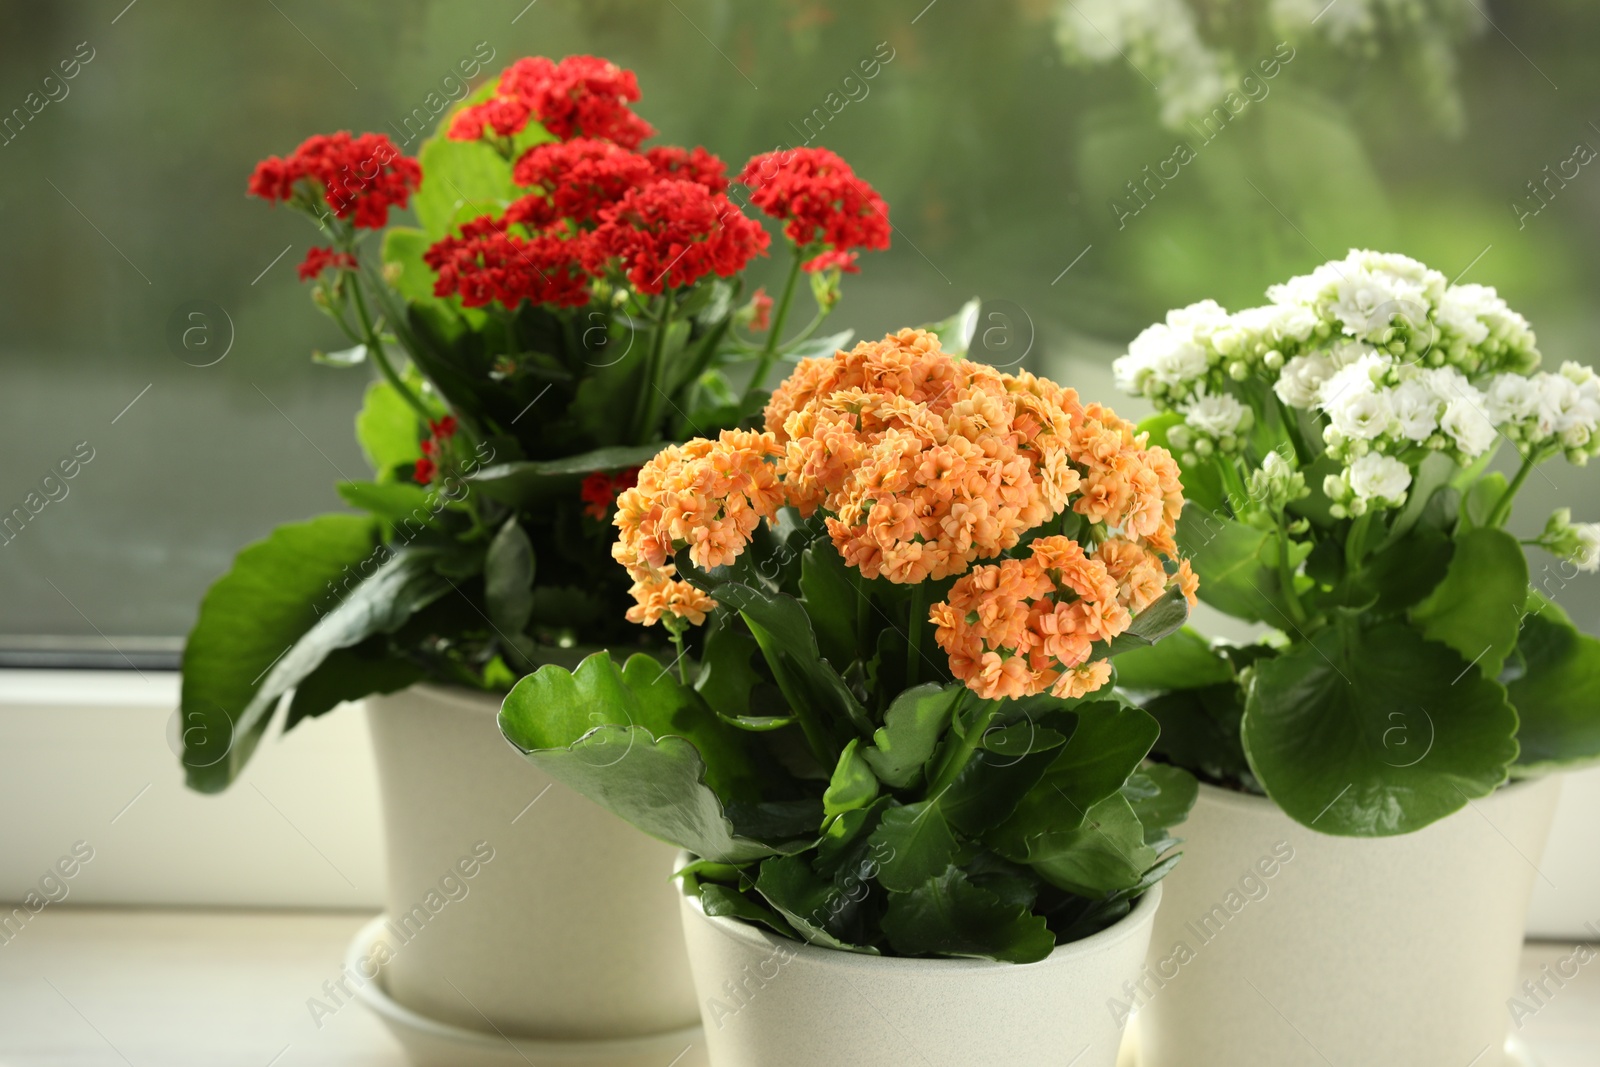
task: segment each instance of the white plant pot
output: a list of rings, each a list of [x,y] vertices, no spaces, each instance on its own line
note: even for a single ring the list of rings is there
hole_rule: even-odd
[[[574,1044],[565,1062],[606,1065],[605,1042],[673,1035],[698,1025],[698,1014],[671,882],[675,852],[534,768],[503,739],[497,725],[498,697],[419,684],[401,693],[368,699],[367,708],[382,795],[388,863],[385,959],[372,960],[386,995],[408,1011],[449,1027]],[[413,1057],[415,1062],[462,1063],[464,1059]],[[585,1044],[597,1042],[597,1056],[584,1058]]]
[[[1366,1067],[1501,1067],[1518,1062],[1504,1050],[1513,1026],[1507,999],[1513,995],[1530,893],[1561,788],[1559,777],[1509,786],[1411,835],[1372,839],[1324,836],[1292,822],[1272,801],[1204,785],[1190,818],[1175,831],[1184,840],[1182,861],[1164,883],[1167,899],[1157,919],[1145,972],[1130,1006],[1137,1008],[1142,1067]]]
[[[1107,1005],[1122,984],[1138,976],[1162,893],[1159,885],[1136,902],[1129,916],[1091,937],[1059,947],[1043,962],[1021,965],[972,960],[885,958],[807,946],[726,917],[708,918],[691,892],[681,893],[681,911],[712,1067],[1066,1067],[1115,1067],[1123,1029]]]

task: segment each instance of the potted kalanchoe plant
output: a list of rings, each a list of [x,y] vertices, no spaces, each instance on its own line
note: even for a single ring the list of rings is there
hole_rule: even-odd
[[[1212,645],[1192,632],[1118,658],[1119,681],[1163,725],[1156,755],[1201,777],[1201,797],[1184,831],[1189,851],[1156,932],[1152,958],[1192,957],[1168,986],[1141,996],[1146,1065],[1394,1063],[1500,1063],[1524,914],[1564,767],[1600,756],[1600,641],[1578,632],[1548,595],[1600,561],[1600,527],[1574,525],[1563,509],[1533,538],[1507,531],[1517,492],[1542,463],[1561,456],[1579,465],[1600,450],[1600,377],[1577,363],[1542,372],[1533,330],[1488,287],[1460,284],[1404,256],[1358,251],[1268,291],[1269,305],[1230,314],[1210,301],[1176,311],[1137,338],[1116,367],[1120,380],[1163,411],[1143,426],[1181,459],[1187,498],[1176,539],[1202,579],[1200,598],[1231,617],[1270,628],[1256,643]],[[1525,546],[1552,552],[1562,562],[1531,581]],[[1497,448],[1517,454],[1511,478],[1488,469]]]
[[[446,1024],[573,1040],[665,1034],[663,1062],[682,1047],[673,1034],[696,1021],[674,909],[654,894],[672,853],[564,788],[544,796],[545,780],[507,749],[493,723],[500,697],[522,673],[603,647],[650,653],[661,638],[623,618],[630,582],[611,560],[610,505],[662,443],[758,417],[773,363],[808,350],[859,250],[887,248],[890,229],[883,200],[838,157],[817,147],[756,156],[735,176],[707,149],[641,145],[654,131],[631,107],[640,95],[634,74],[596,57],[520,59],[454,111],[412,160],[381,134],[313,136],[288,156],[264,159],[250,180],[249,193],[310,215],[322,233],[298,272],[351,347],[320,360],[377,369],[355,427],[375,475],[337,487],[359,514],[334,514],[283,527],[247,549],[206,596],[183,663],[184,766],[195,789],[222,790],[239,774],[281,704],[287,727],[367,695],[386,808],[393,945],[381,951],[385,990],[408,1008]],[[779,219],[792,266],[780,296],[741,293],[741,272],[772,243],[756,212]],[[466,907],[434,908],[436,885],[473,847],[496,858]],[[808,324],[785,331],[803,275],[817,304]],[[567,876],[578,857],[604,857],[605,872],[578,882]],[[390,225],[390,211],[410,206],[420,226]],[[443,930],[415,939],[409,915]]]
[[[767,405],[764,432],[734,430],[661,450],[618,501],[616,557],[633,579],[631,619],[664,625],[683,646],[675,662],[593,655],[573,671],[550,664],[517,684],[501,709],[501,729],[533,763],[657,837],[684,848],[682,910],[713,1066],[917,1063],[919,1048],[946,1062],[1111,1067],[1122,1030],[1103,1002],[1140,968],[1161,877],[1176,863],[1167,829],[1187,813],[1196,787],[1185,771],[1143,763],[1158,731],[1150,715],[1113,695],[1108,655],[1149,644],[1182,625],[1196,581],[1172,540],[1182,492],[1173,458],[1107,409],[1026,371],[1012,376],[944,351],[935,332],[909,330],[800,364]]]

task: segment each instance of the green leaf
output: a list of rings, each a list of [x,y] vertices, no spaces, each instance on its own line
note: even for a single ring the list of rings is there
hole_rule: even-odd
[[[1443,531],[1419,526],[1412,533],[1380,550],[1359,569],[1358,600],[1369,601],[1375,597],[1377,611],[1395,612],[1416,604],[1438,588],[1448,571],[1452,554],[1452,541]]]
[[[776,846],[741,835],[725,811],[724,800],[755,799],[756,787],[741,735],[718,720],[695,694],[648,656],[637,655],[620,671],[608,653],[598,652],[585,659],[575,673],[551,664],[522,679],[506,698],[499,716],[500,731],[531,761],[564,783],[652,835],[716,862],[738,864],[777,853]]]
[[[1517,717],[1502,688],[1445,645],[1428,640],[1407,624],[1389,621],[1363,631],[1347,620],[1256,666],[1243,720],[1242,739],[1251,768],[1270,796],[1295,820],[1320,832],[1348,836],[1385,836],[1415,831],[1488,794],[1506,780],[1508,767],[1517,755]]]
[[[862,755],[883,782],[893,788],[908,788],[916,782],[948,726],[964,687],[958,684],[942,686],[933,683],[926,683],[900,693],[886,711],[883,725],[873,733],[873,746],[864,750]]]
[[[343,702],[358,700],[371,695],[396,692],[422,680],[427,675],[421,665],[390,655],[383,638],[375,637],[355,647],[335,650],[313,671],[296,686],[289,697],[283,729],[285,733],[304,719],[321,715]]]
[[[335,584],[370,556],[376,544],[376,525],[366,516],[332,515],[276,529],[268,538],[242,549],[229,572],[209,588],[186,644],[183,658],[181,703],[184,747],[182,759],[189,787],[204,792],[218,792],[230,784],[243,767],[269,722],[261,710],[246,718],[262,677],[329,609]]]
[[[795,362],[809,358],[830,358],[836,351],[847,349],[854,335],[854,330],[846,330],[835,334],[811,338],[784,351],[782,357],[785,361]]]
[[[1544,773],[1600,759],[1600,640],[1579,632],[1557,605],[1534,593],[1528,606],[1537,611],[1524,618],[1517,648],[1526,667],[1520,677],[1507,683],[1508,693],[1521,721],[1517,737],[1522,750],[1514,774]]]
[[[1140,885],[1146,871],[1156,863],[1156,853],[1145,842],[1145,828],[1127,798],[1119,791],[1091,806],[1080,821],[1070,828],[1051,830],[1029,840],[1025,862],[1050,883],[1083,896],[1094,897],[1131,890]]]
[[[782,936],[800,939],[794,928],[776,913],[755,903],[747,897],[728,886],[715,883],[701,883],[698,888],[698,896],[705,914],[712,917],[726,917],[757,925],[765,926]]]
[[[387,382],[379,380],[367,386],[363,405],[355,420],[357,439],[373,471],[381,478],[396,467],[412,463],[421,456],[420,444],[422,429],[417,415],[396,390]]]
[[[1244,696],[1237,682],[1230,682],[1193,689],[1174,690],[1147,700],[1143,706],[1159,723],[1160,734],[1153,750],[1167,760],[1216,782],[1246,784],[1254,780],[1245,757],[1240,736]]]
[[[858,751],[860,739],[856,737],[847,744],[838,761],[823,799],[825,816],[830,817],[867,806],[878,796],[879,783],[868,764]]]
[[[826,948],[877,955],[877,949],[845,941],[834,933],[849,925],[860,907],[860,901],[831,881],[820,877],[801,856],[783,856],[764,860],[756,881],[756,889],[794,928],[802,940]]]
[[[1248,621],[1263,621],[1281,628],[1290,617],[1281,600],[1276,562],[1277,534],[1187,505],[1179,519],[1177,537],[1181,553],[1188,557],[1200,581],[1200,599],[1225,613]],[[1311,546],[1303,545],[1301,559]]]
[[[390,284],[407,301],[435,301],[434,290],[436,276],[423,260],[423,255],[433,242],[421,230],[405,227],[391,227],[385,231],[382,248],[382,260],[389,274],[394,276]]]
[[[398,482],[379,483],[375,482],[339,482],[335,488],[342,499],[352,506],[369,512],[391,523],[397,524],[408,521],[421,525],[430,522],[435,516],[434,505],[437,498],[421,485]]]
[[[314,351],[312,355],[313,362],[321,365],[339,368],[347,368],[357,366],[365,362],[367,357],[367,347],[362,343],[349,348],[329,352],[318,350]]]
[[[479,141],[457,141],[435,136],[424,144],[418,158],[426,178],[412,199],[413,207],[429,238],[435,241],[445,236],[455,223],[483,214],[497,214],[520,194],[511,177],[511,163],[487,144]]]
[[[583,478],[588,474],[604,471],[617,471],[643,465],[656,455],[664,445],[653,444],[632,446],[611,446],[576,455],[548,461],[520,461],[497,464],[475,472],[467,479],[493,499],[521,509],[563,496],[576,497]]]
[[[1463,529],[1483,527],[1495,507],[1508,489],[1508,482],[1504,475],[1496,471],[1484,475],[1473,483],[1463,492],[1460,504],[1460,521]]]
[[[1177,586],[1173,586],[1133,618],[1129,626],[1108,644],[1108,655],[1116,656],[1128,651],[1150,648],[1163,639],[1179,631],[1189,617],[1187,598]]]
[[[1156,644],[1119,653],[1113,660],[1118,686],[1131,690],[1152,691],[1194,688],[1233,681],[1234,672],[1227,659],[1212,649],[1209,642],[1196,631],[1186,627]]]
[[[856,581],[829,539],[823,538],[813,543],[802,552],[800,584],[801,597],[817,637],[820,651],[839,671],[844,672],[857,657],[856,610],[858,591]]]
[[[533,609],[533,586],[535,575],[535,557],[531,542],[515,516],[507,520],[491,541],[484,562],[485,597],[487,613],[492,624],[507,639],[522,635]]]
[[[1168,764],[1148,763],[1128,778],[1121,791],[1144,827],[1145,843],[1153,846],[1167,839],[1170,828],[1186,820],[1198,797],[1199,784],[1192,774]]]
[[[909,892],[928,880],[942,873],[955,861],[960,847],[936,798],[888,809],[870,839],[879,863],[878,880],[885,888],[899,892]]]
[[[935,334],[939,338],[941,350],[953,357],[964,357],[969,349],[977,328],[982,301],[980,297],[974,297],[961,306],[956,312],[944,320],[924,325],[923,329]]]
[[[897,953],[908,956],[968,957],[1027,964],[1045,959],[1055,948],[1056,940],[1043,917],[1032,914],[1028,908],[1005,903],[994,893],[974,885],[960,869],[952,867],[908,892],[891,894],[881,925]]]
[[[751,691],[763,680],[752,664],[752,659],[761,652],[753,637],[734,618],[730,626],[728,617],[715,617],[715,621],[707,631],[695,687],[712,709],[727,719],[749,715],[751,711]]]
[[[1528,570],[1525,556],[1516,538],[1500,529],[1479,527],[1459,534],[1444,580],[1409,614],[1425,636],[1451,647],[1478,666],[1486,677],[1496,678],[1517,641],[1517,629],[1528,594]]]

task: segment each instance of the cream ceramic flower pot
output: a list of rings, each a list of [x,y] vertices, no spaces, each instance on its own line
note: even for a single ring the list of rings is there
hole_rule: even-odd
[[[1139,900],[1128,917],[1091,937],[1058,948],[1044,961],[1023,966],[985,961],[887,958],[823,949],[797,943],[737,920],[707,917],[692,893],[681,893],[681,910],[712,1067],[1066,1067],[1115,1067],[1123,1028],[1106,1006],[1123,983],[1137,978],[1161,896],[1159,885]]]
[[[675,852],[537,770],[505,742],[497,726],[498,697],[423,685],[366,702],[383,800],[388,859],[386,958],[372,962],[389,997],[410,1011],[448,1026],[575,1044],[569,1062],[604,1066],[606,1058],[583,1058],[583,1043],[666,1035],[697,1026],[698,1016],[671,879]]]
[[[1498,1067],[1516,1062],[1504,1050],[1511,1024],[1506,998],[1512,996],[1529,897],[1561,788],[1559,777],[1511,786],[1411,835],[1373,839],[1324,836],[1294,823],[1269,800],[1203,785],[1191,817],[1175,831],[1184,839],[1183,860],[1165,881],[1166,901],[1157,919],[1145,971],[1126,1002],[1137,1013],[1142,1067]]]

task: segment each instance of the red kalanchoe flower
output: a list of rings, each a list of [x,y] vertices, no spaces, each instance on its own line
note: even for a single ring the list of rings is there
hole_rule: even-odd
[[[585,514],[602,521],[608,517],[618,496],[624,491],[636,486],[640,467],[632,467],[613,476],[605,472],[593,472],[585,478],[580,489],[580,497],[586,503]]]
[[[311,183],[313,197],[318,193],[340,219],[352,219],[355,227],[377,229],[387,225],[389,207],[406,207],[410,194],[418,188],[423,176],[417,160],[402,155],[392,141],[384,135],[369,133],[354,138],[347,130],[328,135],[316,135],[306,140],[287,158],[271,157],[259,163],[249,182],[248,193],[277,203],[293,200],[301,180]]]
[[[758,155],[748,162],[736,180],[750,188],[750,200],[771,217],[787,220],[783,231],[801,248],[821,243],[832,249],[860,248],[879,251],[889,246],[891,229],[885,203],[872,187],[857,177],[844,159],[824,148],[797,148]]]
[[[655,130],[632,112],[630,106],[640,95],[635,74],[598,57],[577,54],[556,63],[545,57],[527,57],[512,64],[502,75],[494,96],[484,102],[461,109],[452,123],[447,136],[457,140],[475,140],[484,136],[486,127],[502,137],[521,132],[531,119],[539,121],[556,139],[569,140],[577,136],[607,140],[633,150]]]
[[[858,253],[831,249],[801,263],[802,272],[817,273],[835,268],[847,273],[859,273],[859,268],[856,264]]]
[[[676,178],[698,182],[714,193],[725,193],[729,184],[724,161],[702,147],[687,149],[676,146],[658,146],[647,149],[644,154],[654,168],[656,175],[662,178]]]
[[[576,138],[570,141],[545,143],[532,147],[517,160],[512,176],[519,185],[540,187],[552,203],[555,215],[585,222],[594,221],[602,209],[618,201],[630,190],[652,179],[656,173],[650,160],[611,142],[589,138]]]
[[[437,275],[434,291],[440,298],[458,293],[466,307],[479,307],[495,302],[513,310],[525,300],[533,303],[572,307],[588,303],[591,277],[582,264],[586,240],[568,239],[549,233],[537,233],[529,239],[508,233],[503,222],[484,215],[461,226],[461,236],[447,237],[428,248],[423,260]]]
[[[620,202],[601,213],[601,223],[588,242],[588,267],[597,273],[614,261],[640,293],[651,294],[692,284],[710,272],[726,278],[742,270],[754,256],[765,252],[770,239],[760,224],[746,216],[724,196],[714,194],[698,183],[682,180],[662,180],[629,192]]]
[[[437,464],[430,458],[424,457],[417,460],[414,467],[414,477],[417,483],[424,485],[430,484],[437,472]]]
[[[429,420],[428,424],[432,439],[440,441],[447,440],[454,436],[458,428],[458,420],[452,415],[447,415],[439,420]]]
[[[753,295],[750,304],[751,312],[750,329],[754,332],[764,332],[770,328],[771,322],[771,313],[774,303],[773,299],[763,287],[757,289]]]
[[[355,270],[358,266],[354,256],[328,248],[314,246],[308,250],[304,259],[297,268],[297,275],[301,282],[311,280],[330,268],[334,269]]]

